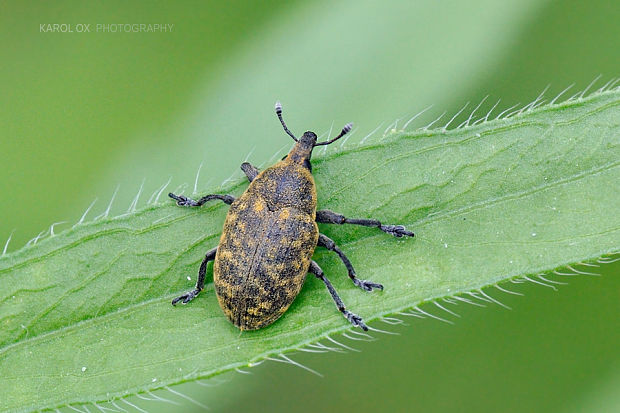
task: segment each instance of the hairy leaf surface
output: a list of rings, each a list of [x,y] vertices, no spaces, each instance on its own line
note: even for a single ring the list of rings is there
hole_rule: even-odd
[[[367,293],[353,286],[337,256],[318,249],[315,256],[349,308],[367,321],[432,299],[477,289],[515,277],[536,274],[617,251],[620,241],[620,190],[620,92],[616,91],[538,109],[516,116],[461,129],[393,133],[381,139],[339,149],[317,150],[313,163],[320,208],[328,208],[351,217],[377,218],[384,222],[404,224],[416,233],[415,239],[397,239],[370,228],[320,225],[321,231],[335,240],[349,257],[361,278],[383,283],[386,291]],[[169,300],[192,287],[204,252],[217,245],[227,206],[216,202],[199,209],[178,208],[170,200],[124,216],[87,223],[0,258],[0,388],[4,389],[0,410],[25,411],[62,406],[71,403],[103,401],[219,373],[256,362],[269,355],[296,348],[349,328],[320,281],[309,276],[301,293],[284,317],[266,329],[240,334],[218,308],[211,282],[211,264],[205,291],[189,305],[172,308]],[[244,182],[217,191],[239,195],[248,184]]]

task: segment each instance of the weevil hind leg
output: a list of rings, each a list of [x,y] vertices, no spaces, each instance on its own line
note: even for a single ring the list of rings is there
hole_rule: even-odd
[[[180,301],[184,304],[186,304],[192,300],[201,292],[204,287],[205,277],[206,273],[207,263],[214,260],[217,250],[217,246],[207,252],[201,264],[198,275],[198,279],[196,285],[194,289],[172,300],[172,305],[176,305]]]
[[[333,286],[326,276],[324,275],[323,271],[320,267],[315,261],[311,261],[311,264],[308,271],[313,274],[318,278],[323,281],[327,288],[338,309],[349,322],[354,326],[359,327],[365,331],[368,331],[368,328],[363,321],[361,317],[347,310],[346,309],[344,304]]]
[[[243,162],[240,167],[247,177],[250,183],[251,182],[252,182],[260,172],[259,169],[252,165],[248,162]]]
[[[235,201],[235,197],[230,195],[210,194],[203,197],[196,201],[187,197],[183,195],[176,195],[172,193],[169,193],[168,196],[176,201],[177,205],[181,206],[192,207],[199,207],[211,200],[220,200],[229,205]]]
[[[318,245],[323,247],[338,254],[341,260],[346,267],[348,271],[348,275],[355,285],[362,289],[366,291],[370,291],[374,289],[378,289],[383,290],[383,285],[366,280],[362,280],[357,277],[354,269],[351,262],[341,249],[340,250],[333,240],[323,234],[319,234]]]
[[[340,224],[338,225],[349,224],[358,225],[377,228],[384,232],[399,238],[405,236],[413,237],[414,233],[407,230],[403,225],[383,225],[380,221],[372,219],[362,219],[348,218],[342,215],[329,210],[318,210],[316,213],[316,221],[319,223]]]

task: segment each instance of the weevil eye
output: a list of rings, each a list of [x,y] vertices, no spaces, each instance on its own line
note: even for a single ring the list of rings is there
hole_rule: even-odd
[[[309,159],[305,159],[303,164],[305,168],[307,168],[311,173],[312,171],[312,167],[311,163]]]

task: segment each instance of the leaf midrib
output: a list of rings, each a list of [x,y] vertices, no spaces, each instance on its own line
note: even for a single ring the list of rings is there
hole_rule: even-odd
[[[609,163],[597,168],[588,169],[576,174],[554,180],[549,180],[541,185],[532,187],[527,190],[511,192],[499,197],[491,198],[488,201],[473,203],[451,210],[429,214],[428,216],[417,221],[417,224],[424,225],[434,222],[441,218],[458,216],[464,213],[496,205],[505,201],[513,200],[543,191],[547,189],[573,182],[589,176],[595,175],[618,166],[620,166],[620,161]]]

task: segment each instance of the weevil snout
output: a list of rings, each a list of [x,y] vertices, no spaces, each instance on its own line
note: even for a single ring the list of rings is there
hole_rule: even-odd
[[[314,132],[308,131],[307,130],[297,142],[286,157],[291,162],[301,163],[304,164],[310,160],[312,153],[313,148],[316,146],[317,136]]]

